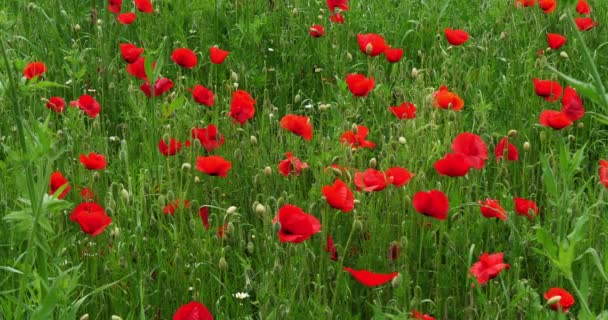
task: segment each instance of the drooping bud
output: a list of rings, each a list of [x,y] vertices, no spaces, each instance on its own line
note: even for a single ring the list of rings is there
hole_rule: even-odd
[[[223,257],[221,257],[218,263],[218,266],[220,270],[225,272],[226,271],[228,270],[228,264],[225,258]]]
[[[523,150],[527,152],[530,151],[530,147],[531,147],[530,143],[526,141],[527,142],[524,142],[523,146]]]

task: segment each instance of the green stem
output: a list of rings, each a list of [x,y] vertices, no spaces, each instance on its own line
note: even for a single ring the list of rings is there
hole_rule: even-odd
[[[588,315],[592,317],[592,319],[595,319],[595,317],[588,306],[586,297],[583,295],[577,286],[572,277],[568,277],[567,279],[568,279],[575,292],[579,299],[579,301],[584,309]]]

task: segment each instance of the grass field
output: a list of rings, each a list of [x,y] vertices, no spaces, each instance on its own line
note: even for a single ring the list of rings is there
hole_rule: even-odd
[[[136,14],[132,24],[121,24],[107,1],[2,1],[0,12],[0,319],[97,319],[209,319],[204,311],[178,308],[199,301],[217,319],[608,319],[608,231],[607,212],[608,164],[600,165],[608,156],[608,96],[604,84],[608,77],[608,6],[604,0],[588,0],[590,14],[578,13],[576,0],[557,0],[557,8],[516,7],[513,0],[370,0],[366,1],[256,0],[152,0],[151,13],[143,0],[123,2],[116,12]],[[391,47],[405,50],[399,62],[389,63],[381,40],[366,41],[364,34],[380,34]],[[408,102],[416,106],[415,116],[400,121],[388,108]],[[466,30],[469,40],[458,46],[446,38],[445,28]],[[557,50],[548,49],[547,33],[562,34],[568,41]],[[205,106],[206,92],[195,98],[191,90],[199,84],[214,92],[213,106]],[[212,63],[209,50],[214,46],[230,52],[222,63]],[[589,17],[599,25],[579,32],[573,18]],[[374,86],[345,80],[350,73],[374,78]],[[52,96],[65,99],[62,113],[45,106]],[[146,95],[140,88],[146,79],[164,79]],[[93,151],[104,156],[106,163],[81,159]],[[119,45],[129,43],[144,49],[126,55]],[[574,303],[563,293],[552,299],[551,287],[569,291]],[[509,146],[495,158],[495,150],[505,136]],[[450,154],[443,163],[451,174],[440,175],[437,162]],[[556,81],[541,88],[534,85],[533,78]],[[347,6],[332,13],[328,3]],[[338,12],[345,23],[329,21]],[[533,201],[516,206],[515,197]],[[331,190],[338,178],[343,184]]]

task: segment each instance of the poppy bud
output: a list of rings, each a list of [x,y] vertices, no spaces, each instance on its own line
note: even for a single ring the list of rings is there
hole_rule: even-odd
[[[354,231],[359,231],[359,232],[363,230],[363,225],[361,221],[357,219],[353,221],[353,223],[352,227]]]
[[[393,288],[397,288],[401,285],[402,281],[402,276],[399,272],[399,274],[391,280],[391,284]]]
[[[359,199],[354,199],[353,202],[356,206],[357,205],[361,203]]]
[[[301,98],[300,94],[297,94],[294,98],[294,102],[296,103],[300,102]]]
[[[340,169],[332,167],[331,169],[333,174],[338,177],[341,177],[342,175],[342,171]]]
[[[100,27],[103,25],[103,21],[100,19],[99,18],[96,22],[97,26]]]
[[[373,51],[373,47],[372,43],[368,43],[365,49],[367,55],[371,55],[372,51]]]
[[[184,171],[189,171],[191,168],[191,164],[189,163],[183,163],[181,168],[183,172]]]
[[[376,168],[377,164],[377,162],[376,158],[371,158],[373,159],[370,159],[369,163],[369,167],[372,168]]]
[[[121,196],[124,201],[127,202],[129,201],[129,196],[130,198],[129,192],[125,189],[123,188],[121,191]]]
[[[319,110],[321,111],[325,111],[331,107],[331,105],[329,104],[323,104],[319,105]]]
[[[266,210],[265,206],[259,203],[255,206],[255,212],[260,216],[264,216],[265,212],[266,214]]]
[[[349,183],[352,181],[352,177],[350,171],[346,170],[348,171],[344,171],[346,172],[346,182],[350,182]]]
[[[420,50],[418,50],[418,56],[421,57],[423,56],[423,52]]]
[[[160,207],[164,207],[166,205],[166,201],[165,196],[161,195],[158,198],[158,203]]]
[[[98,171],[94,171],[96,172],[93,172],[93,179],[95,180],[99,180],[100,176]]]
[[[561,21],[567,18],[567,14],[563,13],[565,14],[563,14],[559,17],[559,21]]]
[[[578,122],[577,128],[581,129],[584,128],[584,124],[585,123],[581,122],[579,124]]]
[[[543,130],[541,133],[540,131],[540,141],[543,142],[546,140],[546,134]]]
[[[238,89],[239,85],[238,82],[234,82],[233,85],[234,89]]]
[[[577,138],[573,135],[568,135],[568,140],[572,142],[574,142],[576,139]]]
[[[273,270],[275,274],[279,274],[281,270],[282,267],[281,266],[280,261],[278,257],[276,257],[275,260]]]
[[[501,32],[500,38],[504,40],[507,36],[506,32],[502,31],[504,32]]]
[[[192,143],[194,148],[199,149],[201,146],[201,141],[198,139],[194,139]]]
[[[218,263],[219,269],[222,271],[227,271],[228,267],[228,264],[225,258],[223,257],[221,257]]]
[[[81,28],[82,27],[78,24],[76,24],[73,28],[75,32],[80,32]],[[88,314],[85,315],[88,317]]]
[[[347,52],[346,56],[349,61],[352,61],[353,58],[351,53],[349,52]]]
[[[546,302],[546,306],[550,306],[555,304],[562,300],[562,296],[561,296],[558,295],[553,297]]]
[[[530,143],[526,141],[527,142],[524,142],[523,146],[523,150],[527,152],[530,150]]]
[[[248,254],[252,255],[254,251],[254,244],[252,242],[248,242],[247,245],[246,249]]]
[[[234,214],[237,210],[237,207],[235,206],[231,206],[226,210],[226,214],[230,215]]]
[[[115,227],[110,233],[111,237],[116,238],[120,236],[120,229],[117,227]]]
[[[567,53],[563,51],[561,52],[560,53],[560,57],[562,57],[564,59],[569,59],[569,57]]]
[[[322,15],[318,15],[318,19],[321,20],[323,19],[323,16]]]
[[[417,79],[419,75],[419,71],[418,69],[414,67],[411,72],[411,75],[413,79]]]
[[[273,231],[274,233],[278,233],[280,231],[281,227],[281,225],[279,221],[278,221],[273,224]]]
[[[407,142],[405,137],[399,137],[398,141],[399,141],[400,144],[406,144],[406,142]]]
[[[239,79],[239,77],[237,73],[233,71],[231,71],[231,79],[235,82],[237,82]]]
[[[194,182],[197,184],[201,182],[200,178],[197,176],[194,177]]]
[[[272,174],[272,170],[270,166],[268,166],[264,168],[264,173],[266,176],[270,176]]]
[[[114,315],[112,315],[111,318],[111,320],[123,320],[120,316]]]
[[[292,16],[297,16],[298,14],[298,9],[296,8],[295,7],[292,11]]]
[[[518,131],[513,129],[511,129],[510,131],[509,129],[508,136],[510,137],[514,137],[518,135]]]
[[[250,135],[250,140],[251,144],[256,145],[257,143],[257,139],[256,137],[252,135],[251,137]]]
[[[167,199],[169,202],[173,202],[175,199],[175,195],[173,191],[174,190],[169,190],[167,193]]]
[[[89,314],[87,313],[80,317],[80,320],[89,320]]]

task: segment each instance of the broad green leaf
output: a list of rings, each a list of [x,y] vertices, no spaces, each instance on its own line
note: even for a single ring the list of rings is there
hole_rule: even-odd
[[[542,245],[544,250],[545,254],[552,258],[556,257],[558,251],[557,246],[554,242],[551,236],[545,228],[539,227],[536,231],[536,238],[538,243]]]
[[[599,92],[593,84],[584,82],[569,76],[565,74],[550,66],[548,68],[562,78],[580,94],[590,99],[599,104],[601,104],[602,99]]]

